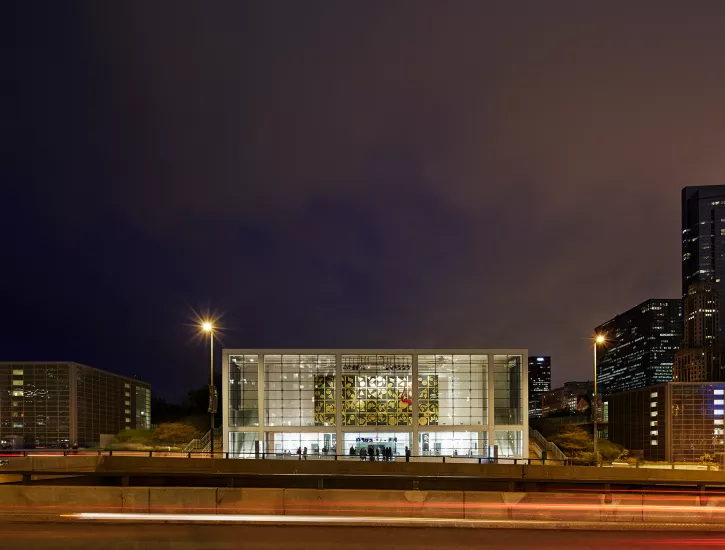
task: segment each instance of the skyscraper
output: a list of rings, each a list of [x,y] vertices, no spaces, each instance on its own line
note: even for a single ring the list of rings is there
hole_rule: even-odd
[[[598,393],[602,394],[620,392],[670,381],[672,380],[674,358],[682,339],[682,301],[678,299],[650,299],[596,327],[595,333],[605,335],[606,343],[597,347],[597,356],[598,368],[597,375]]]
[[[714,283],[706,282],[696,282],[689,286],[688,293],[684,300],[684,336],[681,348],[675,356],[675,361],[673,373],[673,380],[679,382],[705,382],[722,380],[719,323],[719,300]]]
[[[682,189],[682,296],[685,300],[690,284],[702,282],[714,284],[719,300],[720,308],[725,306],[724,294],[725,290],[725,185],[686,187]],[[719,322],[719,333],[724,334],[725,316],[720,309]]]
[[[551,356],[529,356],[529,368],[528,372],[529,378],[529,417],[542,417],[542,395],[551,389]]]

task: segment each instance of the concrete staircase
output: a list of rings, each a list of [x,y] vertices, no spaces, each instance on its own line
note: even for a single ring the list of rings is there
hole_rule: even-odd
[[[547,453],[547,459],[568,460],[568,458],[554,443],[547,441],[536,429],[529,428],[529,440],[530,444],[533,443],[541,450],[545,450]],[[538,456],[541,456],[540,452]]]

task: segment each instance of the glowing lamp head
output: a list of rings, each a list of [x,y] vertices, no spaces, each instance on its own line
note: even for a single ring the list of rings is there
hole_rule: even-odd
[[[204,322],[202,325],[202,329],[206,332],[211,332],[213,328],[211,323],[209,322]]]
[[[604,336],[600,335],[598,335],[595,340],[597,344],[600,344],[604,342],[605,340]]]

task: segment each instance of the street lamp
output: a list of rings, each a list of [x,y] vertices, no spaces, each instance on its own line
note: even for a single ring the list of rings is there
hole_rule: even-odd
[[[205,321],[202,325],[202,330],[209,333],[210,337],[210,373],[209,396],[210,428],[210,445],[211,457],[214,458],[214,429],[215,425],[214,394],[214,381],[213,377],[214,373],[213,352],[213,330],[214,328],[211,322]]]
[[[605,343],[605,337],[602,335],[597,335],[594,340],[594,371],[593,394],[593,405],[592,409],[593,413],[593,447],[595,460],[595,464],[598,465],[597,432],[598,403],[597,402],[597,345]]]

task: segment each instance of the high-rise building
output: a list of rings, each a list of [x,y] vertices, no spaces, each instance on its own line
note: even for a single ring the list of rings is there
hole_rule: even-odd
[[[684,336],[681,348],[675,356],[673,375],[673,380],[680,382],[702,382],[723,380],[720,342],[719,319],[719,300],[714,283],[706,282],[698,282],[690,285],[687,295],[684,300]]]
[[[724,295],[725,289],[725,185],[686,187],[682,189],[682,297],[686,298],[691,284],[701,282],[714,284],[719,298],[720,309],[725,305]],[[725,315],[719,314],[719,333],[724,333]]]
[[[551,356],[530,356],[528,363],[529,367],[528,371],[529,379],[529,417],[542,417],[542,397],[544,393],[550,391],[551,387]]]
[[[151,428],[150,409],[151,394],[149,384],[72,362],[0,362],[0,446],[29,447],[61,447],[76,444],[86,447],[99,445],[105,436],[110,437],[125,429]]]
[[[680,299],[650,299],[604,323],[595,329],[596,334],[603,334],[606,339],[605,344],[597,346],[597,389],[599,394],[620,392],[671,381],[675,354],[679,348],[682,336],[682,303]]]

